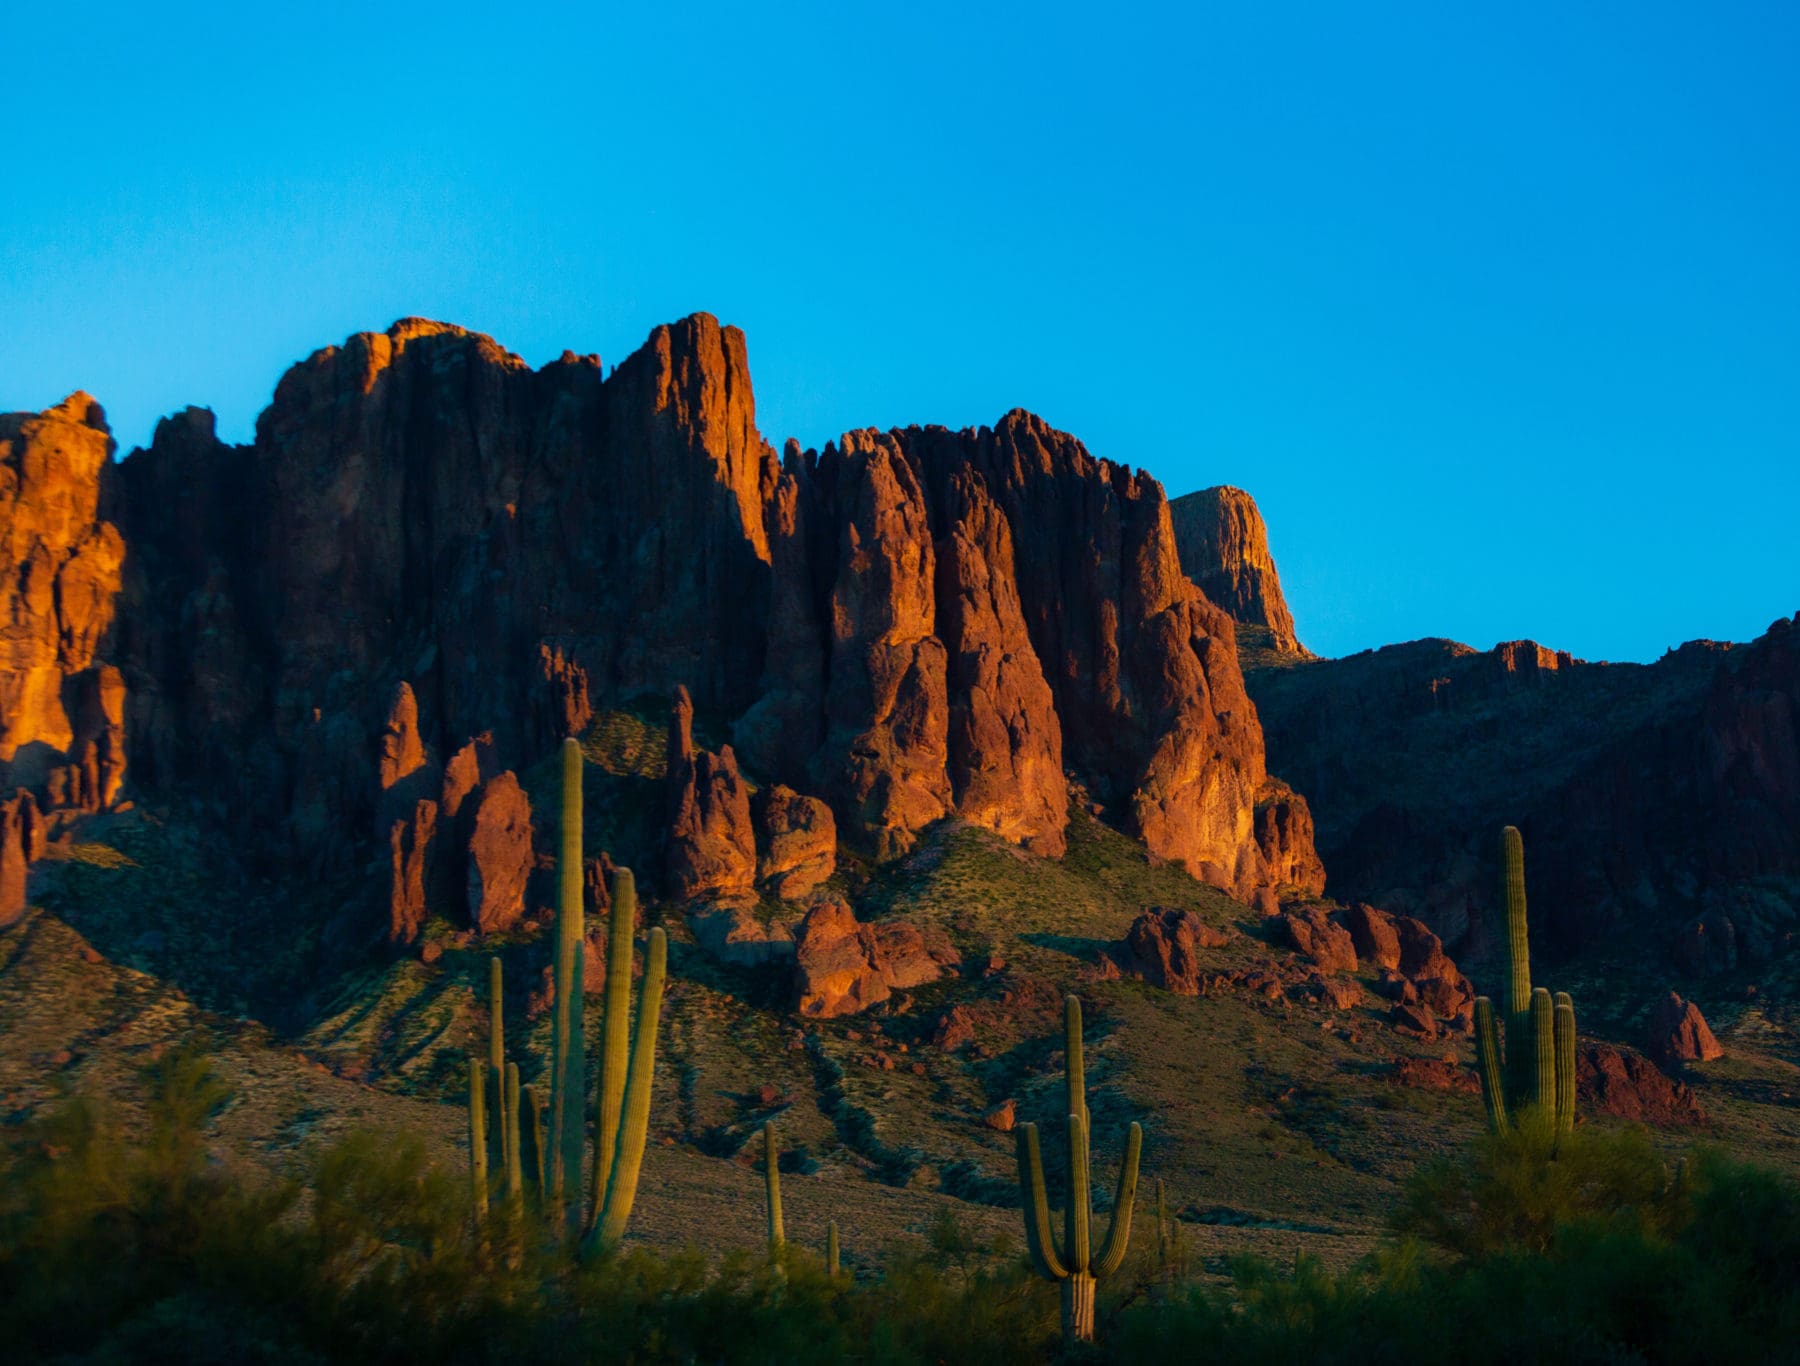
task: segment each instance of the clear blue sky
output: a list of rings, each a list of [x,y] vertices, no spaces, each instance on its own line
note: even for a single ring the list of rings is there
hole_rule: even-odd
[[[702,308],[746,329],[764,434],[818,445],[848,426],[985,422],[1025,405],[1112,458],[1151,469],[1173,494],[1228,481],[1259,499],[1304,641],[1329,654],[1430,634],[1483,645],[1525,635],[1592,658],[1650,659],[1687,637],[1747,638],[1800,601],[1800,4],[1239,4],[1228,6],[542,4],[52,5],[16,0],[0,9],[7,92],[0,122],[0,408],[40,408],[83,386],[107,405],[123,448],[147,441],[157,416],[191,402],[215,408],[224,434],[246,440],[282,369],[315,348],[416,313],[486,330],[536,364],[569,347],[619,361],[655,324]]]

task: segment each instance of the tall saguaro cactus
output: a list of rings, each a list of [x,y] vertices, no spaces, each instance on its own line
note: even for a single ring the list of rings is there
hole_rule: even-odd
[[[779,1171],[779,1146],[773,1122],[765,1122],[763,1129],[768,1248],[771,1260],[778,1260],[785,1245],[785,1235]]]
[[[494,959],[490,980],[490,1065],[498,1071],[497,1104],[503,1124],[499,1153],[510,1209],[520,1209],[526,1173],[530,1171],[552,1220],[586,1256],[616,1244],[625,1233],[635,1199],[647,1137],[659,1017],[667,967],[667,937],[660,927],[650,930],[634,1032],[629,1012],[636,900],[633,873],[621,867],[613,873],[599,1080],[596,1095],[596,1136],[588,1200],[583,1201],[586,1078],[582,989],[582,754],[572,737],[563,748],[563,801],[560,866],[561,900],[556,950],[556,994],[548,1103],[538,1087],[520,1086],[517,1065],[504,1064],[500,964]],[[470,1110],[472,1163],[478,1218],[486,1212],[488,1162],[483,1064],[472,1060]],[[522,1149],[530,1137],[529,1159]]]
[[[485,1080],[483,1063],[478,1059],[470,1059],[468,1106],[472,1199],[476,1224],[484,1222],[488,1211],[488,1136],[485,1105]]]
[[[1052,1233],[1037,1127],[1027,1122],[1017,1129],[1017,1154],[1027,1245],[1037,1273],[1061,1284],[1063,1334],[1066,1344],[1093,1341],[1096,1283],[1117,1271],[1124,1259],[1129,1241],[1142,1143],[1141,1126],[1131,1123],[1108,1230],[1096,1256],[1090,1245],[1090,1118],[1086,1102],[1082,1041],[1082,1014],[1078,997],[1070,994],[1065,1003],[1066,1115],[1069,1175],[1063,1239],[1059,1248]]]
[[[1559,1135],[1573,1131],[1575,1109],[1575,1021],[1572,1001],[1566,992],[1552,997],[1548,990],[1531,986],[1522,842],[1518,829],[1508,826],[1502,833],[1503,894],[1507,917],[1509,956],[1509,991],[1504,1056],[1496,1034],[1494,1012],[1490,998],[1480,996],[1475,1003],[1477,1059],[1490,1126],[1495,1134],[1507,1134],[1519,1112],[1529,1107]]]
[[[616,869],[611,884],[611,929],[602,1035],[604,1043],[597,1108],[599,1116],[593,1165],[594,1185],[583,1248],[588,1253],[612,1246],[624,1235],[634,1203],[646,1143],[660,1009],[666,976],[667,938],[661,927],[649,930],[634,1031],[627,1016],[632,957],[632,931],[636,914],[635,884],[630,869]]]
[[[580,1228],[585,1086],[585,1035],[583,1024],[582,944],[584,931],[582,861],[583,759],[578,740],[568,736],[562,750],[562,809],[558,860],[559,896],[554,974],[553,1060],[551,1084],[550,1202],[561,1211],[571,1238]]]

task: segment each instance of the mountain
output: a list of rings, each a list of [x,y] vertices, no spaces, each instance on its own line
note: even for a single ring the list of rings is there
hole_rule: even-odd
[[[1797,616],[1743,646],[1693,641],[1650,665],[1586,663],[1526,641],[1483,652],[1443,640],[1419,641],[1335,660],[1300,661],[1254,672],[1249,684],[1269,739],[1270,764],[1311,798],[1334,894],[1420,915],[1470,958],[1480,962],[1503,951],[1486,841],[1502,823],[1520,827],[1530,853],[1534,921],[1554,950],[1614,953],[1625,945],[1693,974],[1768,967],[1800,926],[1800,621]]]
[[[535,370],[485,336],[413,318],[317,352],[284,375],[248,446],[220,442],[210,412],[189,407],[118,462],[100,405],[82,393],[43,413],[0,416],[0,596],[0,1138],[71,1091],[130,1096],[141,1061],[198,1037],[242,1100],[219,1118],[219,1159],[275,1169],[355,1124],[423,1132],[437,1157],[460,1164],[467,1063],[486,1034],[491,962],[499,961],[511,1056],[541,1085],[550,1035],[561,741],[576,736],[585,755],[582,887],[596,913],[620,864],[636,871],[644,922],[667,930],[670,962],[638,1235],[756,1246],[754,1135],[779,1118],[795,1218],[838,1217],[867,1261],[948,1211],[991,1234],[1017,1230],[1012,1124],[1062,1124],[1061,1000],[1084,1000],[1093,1123],[1108,1154],[1128,1121],[1145,1125],[1145,1156],[1204,1258],[1300,1247],[1338,1268],[1367,1252],[1418,1159],[1460,1149],[1483,1122],[1469,1043],[1474,992],[1494,992],[1495,829],[1522,825],[1544,978],[1580,1002],[1583,1114],[1691,1128],[1738,1152],[1797,1151],[1790,1038],[1800,986],[1785,940],[1796,902],[1794,624],[1743,647],[1689,646],[1653,667],[1588,665],[1524,644],[1482,654],[1442,641],[1320,661],[1299,646],[1254,501],[1228,487],[1180,498],[1020,410],[987,427],[849,431],[822,451],[774,450],[758,431],[744,336],[703,314],[660,328],[615,370],[573,353]],[[1662,1069],[1627,1047],[1663,1016],[1717,1036],[1726,1060]],[[597,986],[606,939],[591,921],[583,977]],[[1670,1013],[1670,975],[1695,977]]]
[[[1215,486],[1170,501],[1171,519],[1182,567],[1208,598],[1230,614],[1255,643],[1279,654],[1311,657],[1297,639],[1294,620],[1283,596],[1275,563],[1269,550],[1266,524],[1251,495],[1232,486]]]
[[[146,792],[197,798],[263,871],[345,875],[392,845],[388,907],[411,900],[435,840],[461,859],[472,835],[463,797],[529,765],[614,702],[685,691],[702,723],[731,740],[711,762],[826,804],[842,844],[880,862],[905,854],[928,824],[954,816],[1048,856],[1063,850],[1071,784],[1151,852],[1238,896],[1322,884],[1303,799],[1267,776],[1257,715],[1243,689],[1232,620],[1184,576],[1162,488],[1019,410],[989,428],[849,432],[823,451],[774,451],[758,432],[744,336],[703,313],[662,328],[612,372],[572,353],[536,371],[485,336],[416,318],[317,352],[284,375],[249,447],[221,444],[204,409],[162,421],[150,446],[114,464],[100,408],[81,394],[45,414],[10,418],[12,636],[0,691],[8,700],[4,784],[30,791],[51,823]],[[436,776],[472,744],[461,778]],[[515,919],[519,903],[471,912]]]

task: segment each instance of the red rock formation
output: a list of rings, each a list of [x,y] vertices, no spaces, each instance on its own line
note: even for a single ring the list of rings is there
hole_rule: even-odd
[[[0,620],[0,765],[7,782],[37,787],[59,769],[54,805],[93,810],[112,803],[124,774],[122,686],[116,669],[99,678],[92,675],[113,626],[126,546],[116,526],[100,517],[101,482],[113,445],[100,405],[78,392],[42,414],[0,414],[0,576],[7,585],[7,613]],[[72,718],[66,702],[72,694],[81,699]]]
[[[510,929],[523,916],[525,888],[533,865],[531,815],[528,799],[512,771],[504,771],[483,786],[476,800],[467,853],[467,904],[470,923],[483,935]]]
[[[1665,1064],[1716,1060],[1725,1054],[1696,1004],[1670,991],[1653,1011],[1648,1033],[1646,1051],[1651,1057]]]
[[[1064,852],[1068,797],[1062,762],[1061,731],[1051,694],[1028,635],[1018,594],[1010,527],[976,472],[962,469],[949,480],[949,533],[939,541],[937,598],[944,616],[940,628],[948,652],[949,770],[957,813],[1041,854],[1058,857]]]
[[[1137,915],[1128,929],[1118,956],[1126,970],[1155,986],[1183,995],[1200,995],[1203,966],[1200,950],[1221,947],[1227,942],[1226,934],[1209,926],[1194,911],[1154,906]]]
[[[1314,848],[1313,821],[1306,800],[1278,778],[1268,776],[1258,794],[1254,812],[1254,838],[1263,860],[1262,878],[1269,884],[1315,895],[1323,894],[1326,878],[1325,869]]]
[[[1225,610],[1241,625],[1266,631],[1270,647],[1283,653],[1307,655],[1296,637],[1293,619],[1282,594],[1276,568],[1268,548],[1266,525],[1253,499],[1244,490],[1218,485],[1170,501],[1171,521],[1183,569],[1209,600]]]
[[[1278,924],[1295,950],[1313,962],[1324,972],[1355,972],[1359,963],[1350,932],[1331,920],[1327,912],[1317,906],[1285,911],[1279,918]]]
[[[889,998],[893,991],[936,980],[960,958],[940,933],[928,933],[907,922],[890,920],[867,924],[859,923],[848,904],[835,899],[822,901],[809,912],[800,927],[795,946],[795,1007],[801,1015],[828,1018],[857,1013]]]
[[[1399,935],[1391,918],[1375,908],[1359,902],[1349,907],[1341,913],[1340,919],[1350,934],[1358,959],[1380,969],[1399,969],[1401,962],[1401,949]]]
[[[395,944],[409,944],[415,941],[430,913],[430,868],[438,807],[435,801],[421,799],[416,802],[414,814],[410,819],[396,820],[390,828],[389,941]]]
[[[535,740],[542,749],[549,750],[566,737],[580,735],[592,720],[593,712],[589,691],[589,672],[572,658],[565,655],[562,646],[543,641],[539,646],[539,689],[535,699]]]
[[[685,687],[676,688],[668,739],[667,778],[671,811],[665,855],[669,895],[678,899],[747,897],[752,894],[756,868],[755,841],[748,794],[730,745],[716,754],[695,748],[692,734],[693,706]]]
[[[953,796],[947,772],[948,716],[945,645],[935,634],[935,560],[923,487],[892,436],[854,431],[844,436],[839,470],[841,546],[830,602],[829,682],[824,693],[826,739],[813,764],[816,774],[878,858],[891,858],[911,848],[917,831],[953,810]]]
[[[249,447],[220,444],[210,414],[193,408],[159,425],[152,447],[104,470],[104,433],[81,412],[11,423],[7,451],[79,445],[90,493],[68,522],[62,603],[94,606],[52,630],[19,606],[35,642],[62,636],[54,690],[19,656],[6,718],[28,730],[107,635],[105,554],[128,546],[110,655],[131,693],[64,763],[63,794],[116,792],[122,724],[135,774],[162,791],[204,791],[265,872],[352,870],[416,816],[419,755],[449,755],[464,736],[491,734],[491,764],[474,776],[447,764],[432,843],[452,863],[467,849],[466,797],[501,767],[524,771],[558,735],[585,727],[596,707],[686,680],[705,713],[727,722],[754,778],[826,798],[840,837],[884,857],[907,849],[930,822],[955,814],[1046,854],[1062,848],[1069,769],[1153,852],[1244,896],[1278,883],[1314,886],[1301,806],[1266,787],[1259,726],[1238,671],[1232,622],[1183,576],[1161,488],[1017,411],[991,429],[853,432],[818,456],[791,448],[784,462],[758,436],[743,336],[702,314],[656,332],[608,378],[595,358],[567,356],[535,372],[488,338],[416,318],[316,353],[284,375]],[[694,790],[719,788],[727,861],[699,877],[709,893],[750,887],[731,751],[720,751]],[[29,546],[15,556],[31,603],[45,598]],[[386,772],[369,782],[370,755],[391,745]],[[389,908],[413,905],[404,880],[389,887]],[[9,532],[20,546],[30,518],[15,514]]]
[[[29,790],[19,789],[14,797],[0,803],[0,930],[21,920],[27,907],[27,883],[29,866],[34,850],[42,841],[40,817],[34,800]]]
[[[402,682],[396,688],[382,736],[378,772],[379,785],[383,791],[388,791],[426,766],[428,759],[425,746],[419,734],[416,698],[409,684]]]
[[[756,881],[770,896],[789,901],[800,901],[830,878],[836,867],[836,826],[829,806],[820,799],[804,796],[778,784],[762,790],[753,804],[755,823],[760,834],[763,851],[757,862]]]
[[[1656,1126],[1690,1126],[1704,1123],[1706,1117],[1691,1088],[1668,1077],[1646,1058],[1630,1050],[1593,1042],[1583,1042],[1576,1051],[1577,1108]]]

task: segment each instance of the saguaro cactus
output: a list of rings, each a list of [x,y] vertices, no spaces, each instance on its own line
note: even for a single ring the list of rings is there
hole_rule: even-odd
[[[586,1078],[582,989],[582,754],[572,737],[564,743],[559,915],[555,973],[556,993],[548,1104],[539,1088],[519,1085],[517,1066],[503,1064],[501,977],[498,959],[490,970],[491,1023],[490,1063],[504,1072],[497,1100],[505,1121],[501,1151],[510,1205],[520,1208],[525,1171],[532,1171],[546,1209],[585,1256],[614,1244],[624,1235],[633,1206],[646,1142],[661,999],[666,977],[667,938],[660,928],[650,930],[634,1034],[629,1011],[636,904],[635,887],[630,869],[616,869],[611,884],[611,916],[590,1199],[583,1202]],[[481,1063],[473,1061],[471,1077],[471,1136],[479,1123],[483,1142],[475,1155],[478,1211],[485,1212],[487,1161],[485,1115],[478,1089]],[[528,1134],[531,1148],[528,1161],[522,1150]]]
[[[613,1246],[624,1236],[634,1202],[646,1143],[661,1000],[666,977],[667,939],[661,927],[649,931],[644,972],[640,986],[635,1033],[628,1012],[636,902],[634,879],[630,869],[616,869],[611,884],[611,918],[602,1035],[603,1047],[596,1105],[597,1116],[591,1199],[583,1242],[584,1255]]]
[[[1066,1344],[1093,1341],[1096,1282],[1114,1274],[1122,1263],[1128,1246],[1142,1144],[1141,1126],[1131,1123],[1109,1226],[1098,1255],[1090,1255],[1089,1114],[1086,1103],[1082,1042],[1082,1014],[1078,998],[1070,994],[1065,1002],[1066,1099],[1069,1175],[1063,1242],[1059,1249],[1053,1238],[1036,1124],[1026,1123],[1017,1129],[1017,1154],[1027,1245],[1037,1273],[1061,1284],[1063,1334]]]
[[[483,1063],[478,1059],[470,1059],[468,1106],[472,1198],[475,1221],[479,1224],[485,1220],[488,1210],[488,1135],[485,1106],[485,1080]]]
[[[1490,1127],[1497,1134],[1507,1134],[1518,1111],[1530,1107],[1558,1134],[1572,1132],[1575,1112],[1575,1021],[1572,1001],[1566,992],[1553,997],[1546,989],[1531,987],[1522,846],[1519,830],[1508,825],[1502,833],[1503,892],[1507,915],[1509,954],[1509,1004],[1504,1053],[1496,1035],[1493,1005],[1488,997],[1478,997],[1475,1006],[1477,1060]]]
[[[582,943],[584,930],[582,863],[582,792],[583,758],[578,741],[569,736],[563,744],[562,803],[558,862],[559,892],[554,978],[553,1050],[550,1139],[550,1204],[561,1209],[570,1237],[578,1233],[580,1222],[586,1064],[583,1019]]]
[[[839,1228],[835,1220],[829,1220],[827,1227],[825,1258],[828,1278],[832,1280],[838,1279],[840,1272]]]
[[[779,1150],[777,1136],[772,1122],[764,1122],[763,1131],[768,1246],[771,1259],[778,1259],[785,1244],[784,1225],[779,1172]]]

